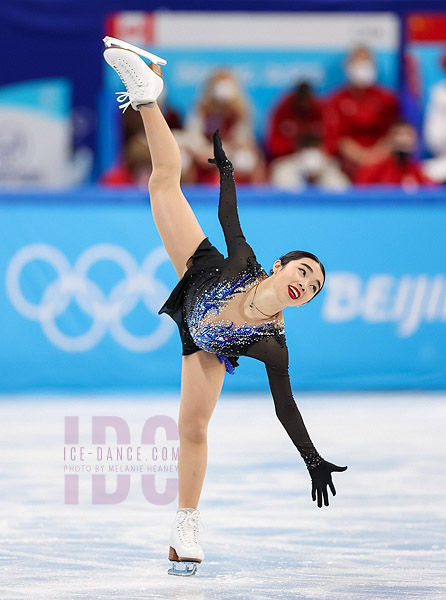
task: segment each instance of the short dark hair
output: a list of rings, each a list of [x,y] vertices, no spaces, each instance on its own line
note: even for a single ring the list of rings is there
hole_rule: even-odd
[[[290,262],[294,260],[299,260],[303,258],[309,258],[313,260],[320,266],[324,279],[320,288],[316,293],[313,298],[321,291],[324,285],[325,281],[325,269],[323,263],[319,260],[317,256],[309,252],[303,251],[290,251],[278,259],[281,263],[281,266],[284,266]],[[274,274],[273,273],[273,269],[270,270],[270,275]]]
[[[415,128],[412,122],[400,116],[400,117],[397,118],[392,122],[391,127],[406,126],[415,129]]]

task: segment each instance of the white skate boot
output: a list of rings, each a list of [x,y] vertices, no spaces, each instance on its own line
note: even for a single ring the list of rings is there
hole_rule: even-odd
[[[130,50],[148,59],[155,64],[164,65],[168,64],[166,60],[148,51],[142,49],[129,43],[119,39],[108,36],[102,38],[106,48],[114,47],[118,47],[124,49]]]
[[[168,573],[174,575],[190,576],[196,574],[197,564],[201,562],[204,558],[204,553],[198,542],[198,523],[199,511],[192,508],[180,508],[177,512],[171,531],[170,537],[169,560],[171,560],[172,566]],[[177,568],[180,564],[184,565],[184,569]]]
[[[123,103],[118,106],[123,109],[124,113],[130,104],[134,110],[139,110],[141,105],[148,104],[156,101],[163,88],[163,83],[162,76],[156,74],[152,68],[145,63],[135,51],[112,46],[108,46],[104,51],[104,57],[108,64],[117,72],[126,88],[127,92],[117,92],[118,96],[117,101]],[[157,60],[163,60],[153,55]],[[158,66],[157,69],[161,70]]]

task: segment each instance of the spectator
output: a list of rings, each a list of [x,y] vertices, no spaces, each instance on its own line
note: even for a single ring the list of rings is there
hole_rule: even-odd
[[[344,189],[349,186],[349,180],[339,167],[335,159],[326,154],[323,149],[321,136],[311,134],[302,137],[297,145],[300,149],[296,152],[288,156],[277,159],[271,163],[271,183],[282,189],[298,189],[308,185],[326,189],[339,190]]]
[[[196,109],[186,121],[184,133],[177,137],[185,164],[189,164],[187,171],[183,171],[182,182],[185,176],[190,182],[192,172],[197,183],[216,183],[218,179],[215,168],[207,162],[213,151],[212,137],[215,130],[219,129],[228,157],[234,164],[236,182],[260,183],[265,179],[265,166],[262,154],[256,142],[247,101],[233,72],[226,69],[215,70],[206,83],[203,97],[199,101]]]
[[[122,114],[121,128],[122,126],[122,157],[120,157],[119,162],[111,167],[101,177],[99,182],[103,185],[109,186],[132,185],[147,186],[148,181],[148,177],[151,171],[151,160],[150,153],[145,138],[145,133],[142,121],[138,111],[128,110]],[[166,103],[166,92],[165,88],[158,101],[158,104],[170,128],[172,129],[181,127],[181,121],[177,112]]]
[[[424,166],[426,173],[435,181],[439,183],[446,183],[446,78],[431,87],[427,103],[424,126],[424,139],[427,147],[432,154],[433,158],[424,162]],[[446,52],[442,57],[442,66],[446,70]]]
[[[256,184],[265,183],[266,179],[266,165],[264,157],[255,142],[251,140],[246,140],[242,142],[233,143],[227,153],[228,157],[234,165],[234,178],[237,183],[245,183]],[[197,149],[194,144],[195,136],[191,136],[187,130],[171,130],[179,146],[181,155],[181,182],[185,184],[196,183],[218,183],[219,175],[208,171],[207,165],[202,164],[205,154],[203,150],[201,155],[197,157]]]
[[[386,144],[386,135],[390,127],[397,117],[398,107],[396,96],[391,92],[376,84],[377,71],[372,54],[367,48],[361,46],[354,49],[347,58],[346,71],[349,83],[331,96],[328,102],[324,113],[326,145],[328,151],[341,157],[343,170],[352,177],[357,166],[375,163],[385,158],[388,153],[388,148]]]
[[[322,104],[314,95],[310,86],[307,82],[301,82],[289,93],[283,97],[273,111],[267,134],[267,145],[270,157],[274,159],[294,153],[299,149],[299,140],[308,134],[322,132]]]
[[[399,184],[407,188],[414,188],[421,184],[425,184],[432,185],[433,182],[424,174],[420,163],[413,158],[413,154],[416,150],[417,138],[417,134],[415,129],[409,122],[400,120],[393,125],[389,133],[389,145],[391,150],[391,154],[383,160],[371,165],[364,165],[358,169],[355,183],[360,184]]]
[[[128,110],[122,114],[122,137],[124,144],[136,134],[140,133],[145,134],[142,120],[138,111]],[[170,129],[181,129],[182,125],[180,116],[174,108],[169,103],[167,99],[167,90],[165,82],[163,91],[157,101],[157,103]]]
[[[105,172],[100,181],[101,184],[109,187],[128,185],[136,185],[143,188],[147,188],[149,177],[152,169],[150,153],[144,133],[136,133],[128,141],[124,148],[122,164],[121,163]]]

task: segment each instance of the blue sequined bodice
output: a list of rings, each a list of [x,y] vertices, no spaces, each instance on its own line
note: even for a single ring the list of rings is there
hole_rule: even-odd
[[[218,277],[209,278],[197,291],[190,300],[190,306],[186,308],[186,317],[190,333],[196,345],[206,351],[227,356],[238,356],[244,353],[249,346],[266,336],[275,336],[282,345],[284,341],[284,327],[275,320],[265,321],[253,324],[245,323],[237,324],[230,320],[216,318],[228,304],[234,296],[245,291],[267,275],[258,263],[239,273],[231,279],[220,281]]]

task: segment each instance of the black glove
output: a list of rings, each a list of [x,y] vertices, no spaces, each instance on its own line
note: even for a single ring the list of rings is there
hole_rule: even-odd
[[[227,157],[223,149],[221,140],[218,129],[213,133],[214,157],[216,158],[208,159],[208,163],[216,164],[219,169],[220,169],[227,164],[231,164]]]
[[[313,501],[317,501],[318,508],[322,507],[322,497],[324,500],[324,505],[329,506],[328,497],[327,484],[330,489],[334,497],[337,494],[332,480],[331,472],[342,472],[346,470],[348,466],[340,467],[335,465],[322,459],[322,462],[316,467],[308,469],[312,482],[312,497]]]

